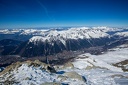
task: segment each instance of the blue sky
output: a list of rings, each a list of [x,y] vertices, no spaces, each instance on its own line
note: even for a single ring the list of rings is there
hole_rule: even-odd
[[[29,27],[51,27],[70,26],[128,26],[128,0],[0,0],[0,28],[24,28]]]

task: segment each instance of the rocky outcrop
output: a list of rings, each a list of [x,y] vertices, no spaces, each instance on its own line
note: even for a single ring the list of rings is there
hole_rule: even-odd
[[[13,71],[15,68],[17,70],[21,65],[26,64],[30,67],[31,66],[37,67],[41,67],[41,69],[46,71],[49,72],[55,73],[56,72],[54,68],[55,67],[53,67],[49,65],[39,61],[40,60],[31,61],[27,60],[29,61],[19,62],[13,63],[5,68],[5,70],[3,70],[0,74],[1,75],[2,75],[9,72]]]
[[[0,84],[5,85],[11,85],[15,84],[26,85],[72,85],[80,83],[78,84],[81,85],[86,85],[86,78],[85,78],[77,73],[78,72],[73,71],[69,72],[61,71],[57,69],[55,71],[54,67],[48,64],[42,63],[42,62],[38,60],[33,61],[27,60],[29,61],[19,62],[14,63],[7,67],[0,73]],[[72,69],[74,68],[73,64],[70,62],[66,64],[63,66],[59,66],[63,68],[63,70],[67,68]]]
[[[62,75],[59,75],[58,78],[61,82],[65,81],[74,82],[74,84],[79,81],[79,85],[86,85],[86,83],[87,81],[85,77],[80,75],[76,72],[74,71],[70,71],[72,72],[66,72]],[[70,82],[69,85],[71,84],[72,85]]]
[[[65,76],[68,78],[79,80],[85,82],[87,81],[82,77],[82,76],[77,73],[73,71],[72,72],[68,72],[64,73],[64,77]]]
[[[30,66],[30,70],[33,66],[34,68],[32,69],[40,69],[40,71],[42,71],[46,72],[50,74],[51,73],[56,73],[56,70],[54,69],[55,68],[49,65],[39,61],[39,60],[32,61],[28,60],[28,61],[21,62],[17,62],[12,64],[8,66],[1,72],[0,73],[0,84],[8,85],[12,84],[10,85],[18,83],[21,81],[17,81],[15,76],[17,72],[18,75],[19,72],[24,70],[25,69],[26,69],[24,66],[27,66],[28,70]],[[32,79],[28,76],[29,77],[24,77],[24,80],[30,80]],[[23,69],[20,68],[24,67]],[[28,72],[29,74],[29,69]],[[22,72],[21,73],[22,75]]]

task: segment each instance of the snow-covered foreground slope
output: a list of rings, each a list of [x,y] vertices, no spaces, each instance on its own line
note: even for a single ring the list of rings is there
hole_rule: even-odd
[[[4,85],[8,84],[15,85],[62,85],[64,84],[68,85],[66,84],[73,85],[87,85],[87,84],[86,80],[82,77],[83,76],[78,74],[78,73],[71,71],[73,72],[66,72],[58,71],[56,72],[52,67],[37,60],[33,61],[27,61],[20,63],[22,62],[18,62],[14,64],[13,64],[8,67],[1,73],[0,74],[0,84]]]
[[[77,57],[71,62],[69,62],[64,65],[57,65],[53,68],[48,65],[41,62],[37,60],[33,61],[26,61],[21,63],[17,62],[16,64],[13,64],[5,69],[1,74],[0,72],[0,84],[4,83],[3,84],[3,85],[8,83],[16,85],[32,85],[30,84],[37,85],[47,85],[45,84],[52,85],[56,84],[59,85],[66,85],[64,84],[73,85],[127,85],[128,83],[128,73],[123,71],[121,68],[113,66],[112,64],[120,62],[128,59],[128,55],[127,51],[128,51],[127,45],[122,45],[118,47],[111,49],[108,52],[101,55],[93,55],[85,53],[86,54],[82,54]],[[55,71],[54,69],[55,67]]]

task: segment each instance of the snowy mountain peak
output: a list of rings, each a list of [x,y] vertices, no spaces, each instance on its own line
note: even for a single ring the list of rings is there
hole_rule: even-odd
[[[65,43],[65,40],[70,39],[76,39],[74,40],[81,39],[86,39],[97,38],[108,37],[109,35],[105,32],[101,30],[94,29],[90,29],[86,27],[83,27],[79,28],[73,28],[66,30],[59,31],[55,30],[46,31],[44,32],[39,36],[34,36],[28,41],[32,42],[41,41],[43,42],[47,40],[48,42],[55,41],[59,40],[60,41],[63,43]]]
[[[33,42],[35,42],[38,41],[36,42],[41,41],[45,41],[45,39],[43,37],[39,36],[35,36],[33,37],[28,41]]]

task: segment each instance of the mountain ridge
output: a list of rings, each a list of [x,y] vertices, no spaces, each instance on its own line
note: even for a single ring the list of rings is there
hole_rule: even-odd
[[[14,36],[18,38],[16,39],[24,39],[23,42],[14,49],[13,52],[8,53],[12,55],[17,55],[17,54],[21,56],[27,57],[42,56],[51,55],[62,52],[66,50],[67,51],[75,51],[83,49],[87,49],[91,47],[93,47],[102,46],[102,47],[106,46],[106,49],[108,45],[114,43],[116,44],[112,46],[116,46],[117,45],[116,41],[117,41],[121,42],[119,43],[127,41],[128,37],[128,29],[124,28],[125,29],[118,28],[100,27],[78,27],[78,28],[60,29],[62,30],[54,29],[45,30],[39,29],[40,30],[33,29],[29,29],[5,30],[5,31],[6,34],[4,35],[8,35],[7,33],[14,33]],[[8,32],[6,32],[6,31],[10,31]],[[4,31],[0,31],[3,32],[4,32]]]

